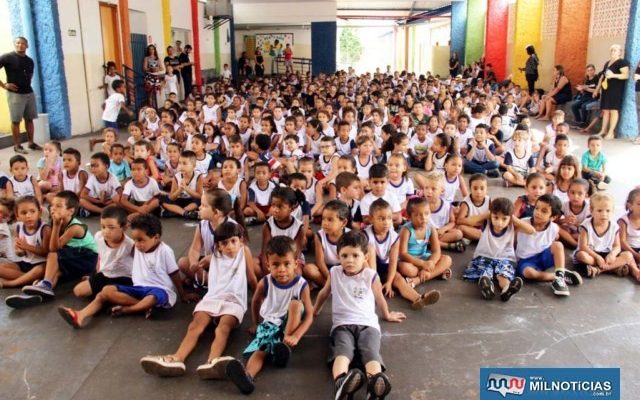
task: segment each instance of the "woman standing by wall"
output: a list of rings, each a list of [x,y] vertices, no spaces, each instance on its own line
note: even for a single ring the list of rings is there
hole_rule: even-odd
[[[449,61],[449,69],[451,78],[455,78],[459,73],[460,75],[460,65],[459,58],[457,52],[453,52]]]
[[[605,64],[602,70],[598,86],[594,94],[594,98],[599,92],[601,96],[602,127],[599,133],[605,139],[612,139],[615,135],[615,129],[617,125],[622,104],[625,81],[629,78],[629,62],[622,58],[623,53],[622,46],[615,44],[610,47],[610,58]]]
[[[525,68],[520,68],[520,71],[525,71],[525,77],[527,81],[529,95],[532,95],[535,89],[535,83],[539,77],[538,71],[539,61],[533,45],[529,45],[526,47],[526,51],[529,56],[526,62]]]

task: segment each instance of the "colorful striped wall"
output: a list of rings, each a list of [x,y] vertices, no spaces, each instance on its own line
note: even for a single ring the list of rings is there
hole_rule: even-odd
[[[486,42],[485,51],[486,63],[491,63],[498,80],[504,79],[506,72],[507,40],[508,22],[508,14],[509,0],[488,0],[486,31]]]
[[[585,73],[585,67],[587,63],[587,51],[589,39],[590,7],[584,7],[585,0],[564,0],[559,2],[558,19],[556,39],[555,58],[555,64],[559,64],[564,67],[566,75],[573,84],[577,84],[583,80]]]
[[[484,54],[485,34],[485,27],[487,4],[487,0],[467,0],[467,7],[466,40],[464,62],[468,64],[480,60]]]
[[[462,64],[464,60],[465,50],[466,33],[467,9],[465,2],[452,2],[451,34],[451,51],[457,53]]]
[[[524,86],[526,83],[524,72],[520,72],[518,68],[524,68],[528,56],[525,49],[527,45],[531,44],[538,49],[540,46],[540,32],[543,2],[540,0],[519,0],[516,4],[516,25],[515,30],[512,69],[513,80],[517,83]]]

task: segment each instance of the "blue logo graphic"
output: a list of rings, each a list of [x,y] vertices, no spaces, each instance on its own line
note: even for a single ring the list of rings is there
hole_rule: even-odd
[[[578,400],[599,399],[620,400],[620,368],[481,368],[480,375],[480,400],[512,399],[517,400]]]

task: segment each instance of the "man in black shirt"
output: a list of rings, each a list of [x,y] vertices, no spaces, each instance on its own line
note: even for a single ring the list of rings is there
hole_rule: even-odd
[[[27,152],[20,143],[20,138],[19,134],[20,122],[24,119],[28,137],[29,148],[35,150],[42,150],[42,148],[33,141],[34,133],[33,119],[37,118],[37,112],[35,96],[31,86],[31,81],[34,71],[34,62],[26,53],[28,46],[27,38],[22,37],[17,37],[14,43],[15,51],[0,56],[0,67],[5,69],[7,77],[7,83],[0,82],[0,87],[7,90],[7,96],[12,124],[12,132],[14,144],[14,151],[17,153],[26,154]]]
[[[184,99],[187,99],[191,93],[192,89],[192,66],[194,63],[190,60],[189,55],[192,49],[192,45],[186,45],[183,52],[179,55],[180,67],[180,71],[182,76],[184,87]]]

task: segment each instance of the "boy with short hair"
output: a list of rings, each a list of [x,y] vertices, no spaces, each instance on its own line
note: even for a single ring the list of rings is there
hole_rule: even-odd
[[[153,213],[159,206],[159,200],[157,196],[161,193],[157,181],[153,178],[149,177],[147,173],[147,161],[141,158],[135,158],[132,163],[132,179],[125,184],[121,199],[121,204],[127,212],[131,213],[129,220],[138,214]]]
[[[112,82],[113,93],[102,103],[103,112],[102,117],[105,127],[110,128],[118,129],[117,120],[120,110],[123,109],[131,116],[135,114],[125,106],[126,102],[124,94],[126,91],[125,81],[117,79]]]
[[[363,197],[360,203],[360,208],[364,222],[370,223],[369,210],[370,205],[377,199],[382,198],[390,204],[393,215],[393,219],[394,225],[398,225],[402,222],[401,211],[401,206],[396,196],[387,190],[388,182],[388,169],[386,165],[382,164],[374,164],[369,171],[369,184],[371,191]]]
[[[360,180],[356,174],[349,172],[341,172],[335,179],[336,190],[338,194],[337,199],[345,203],[348,207],[350,211],[350,218],[347,224],[348,228],[360,230],[363,219],[358,198],[361,194],[361,189]]]
[[[91,213],[100,214],[105,207],[111,204],[118,204],[122,190],[121,185],[115,175],[110,173],[108,169],[110,165],[109,157],[103,151],[95,154],[91,157],[90,166],[91,173],[84,188],[82,190],[80,197],[80,206]]]
[[[570,144],[569,137],[565,134],[558,134],[555,138],[554,150],[547,148],[544,153],[544,156],[538,157],[538,163],[537,167],[543,174],[547,180],[551,181],[555,180],[555,176],[559,167],[560,163],[564,157],[570,154]]]
[[[483,173],[490,177],[495,178],[499,177],[499,164],[496,158],[496,151],[495,146],[492,141],[487,140],[487,136],[489,128],[486,124],[480,123],[475,127],[473,139],[469,140],[464,162],[464,173]]]
[[[270,205],[270,199],[271,193],[276,186],[270,179],[270,167],[267,163],[259,162],[254,165],[254,172],[255,180],[249,185],[248,192],[248,203],[244,210],[244,215],[247,217],[255,217],[255,222],[264,222],[268,216]]]
[[[114,143],[110,149],[110,159],[109,172],[116,176],[116,177],[121,184],[131,177],[131,173],[130,166],[128,161],[125,157],[125,150],[123,145],[119,143]]]
[[[160,220],[151,214],[142,214],[137,216],[131,221],[132,235],[135,247],[132,271],[133,286],[116,284],[105,286],[90,304],[78,311],[63,307],[58,308],[61,317],[73,327],[77,329],[85,326],[84,320],[98,313],[107,303],[116,305],[110,309],[113,317],[127,314],[144,313],[148,319],[154,307],[163,308],[170,308],[174,306],[178,296],[185,302],[195,298],[193,293],[184,293],[173,250],[165,243],[161,241],[162,227]]]
[[[326,283],[318,295],[314,307],[314,315],[319,315],[323,305],[330,294],[332,295],[332,328],[330,333],[332,340],[332,373],[334,381],[336,399],[346,399],[355,393],[368,379],[367,390],[370,398],[384,398],[392,390],[389,379],[383,372],[384,368],[380,351],[381,335],[378,317],[375,312],[376,303],[381,310],[385,320],[392,322],[401,322],[407,317],[401,312],[389,311],[382,289],[382,285],[376,271],[370,268],[365,268],[365,256],[368,251],[368,240],[365,234],[357,231],[351,231],[342,235],[337,245],[341,265],[332,268]],[[360,353],[367,377],[361,370],[349,367],[356,352]]]
[[[60,181],[62,182],[62,190],[70,190],[80,196],[82,189],[85,186],[88,179],[88,173],[81,169],[81,154],[76,148],[68,148],[63,151],[63,168],[61,172],[62,177]]]
[[[50,210],[52,225],[49,243],[49,252],[46,263],[44,278],[22,289],[23,295],[11,296],[6,299],[7,305],[14,308],[22,308],[42,303],[43,299],[49,299],[55,297],[54,288],[60,279],[70,280],[79,279],[95,271],[98,256],[96,243],[87,225],[75,218],[80,204],[78,197],[73,191],[61,191],[56,194],[52,201]]]
[[[605,190],[608,184],[611,180],[609,176],[607,176],[605,172],[607,159],[601,150],[602,144],[602,138],[597,135],[591,135],[588,140],[588,150],[583,154],[581,162],[582,166],[582,177],[587,180],[599,190]]]
[[[19,154],[18,154],[11,157],[9,161],[11,175],[6,183],[5,192],[5,196],[10,199],[17,199],[24,196],[30,195],[36,197],[41,206],[43,203],[43,197],[39,186],[36,181],[35,177],[29,174],[29,168],[28,163],[25,157]]]
[[[180,156],[179,161],[178,171],[173,178],[170,193],[161,199],[161,204],[164,210],[179,216],[190,219],[198,220],[198,209],[203,190],[203,180],[202,175],[195,171],[196,163],[196,155],[191,151],[183,151]]]

